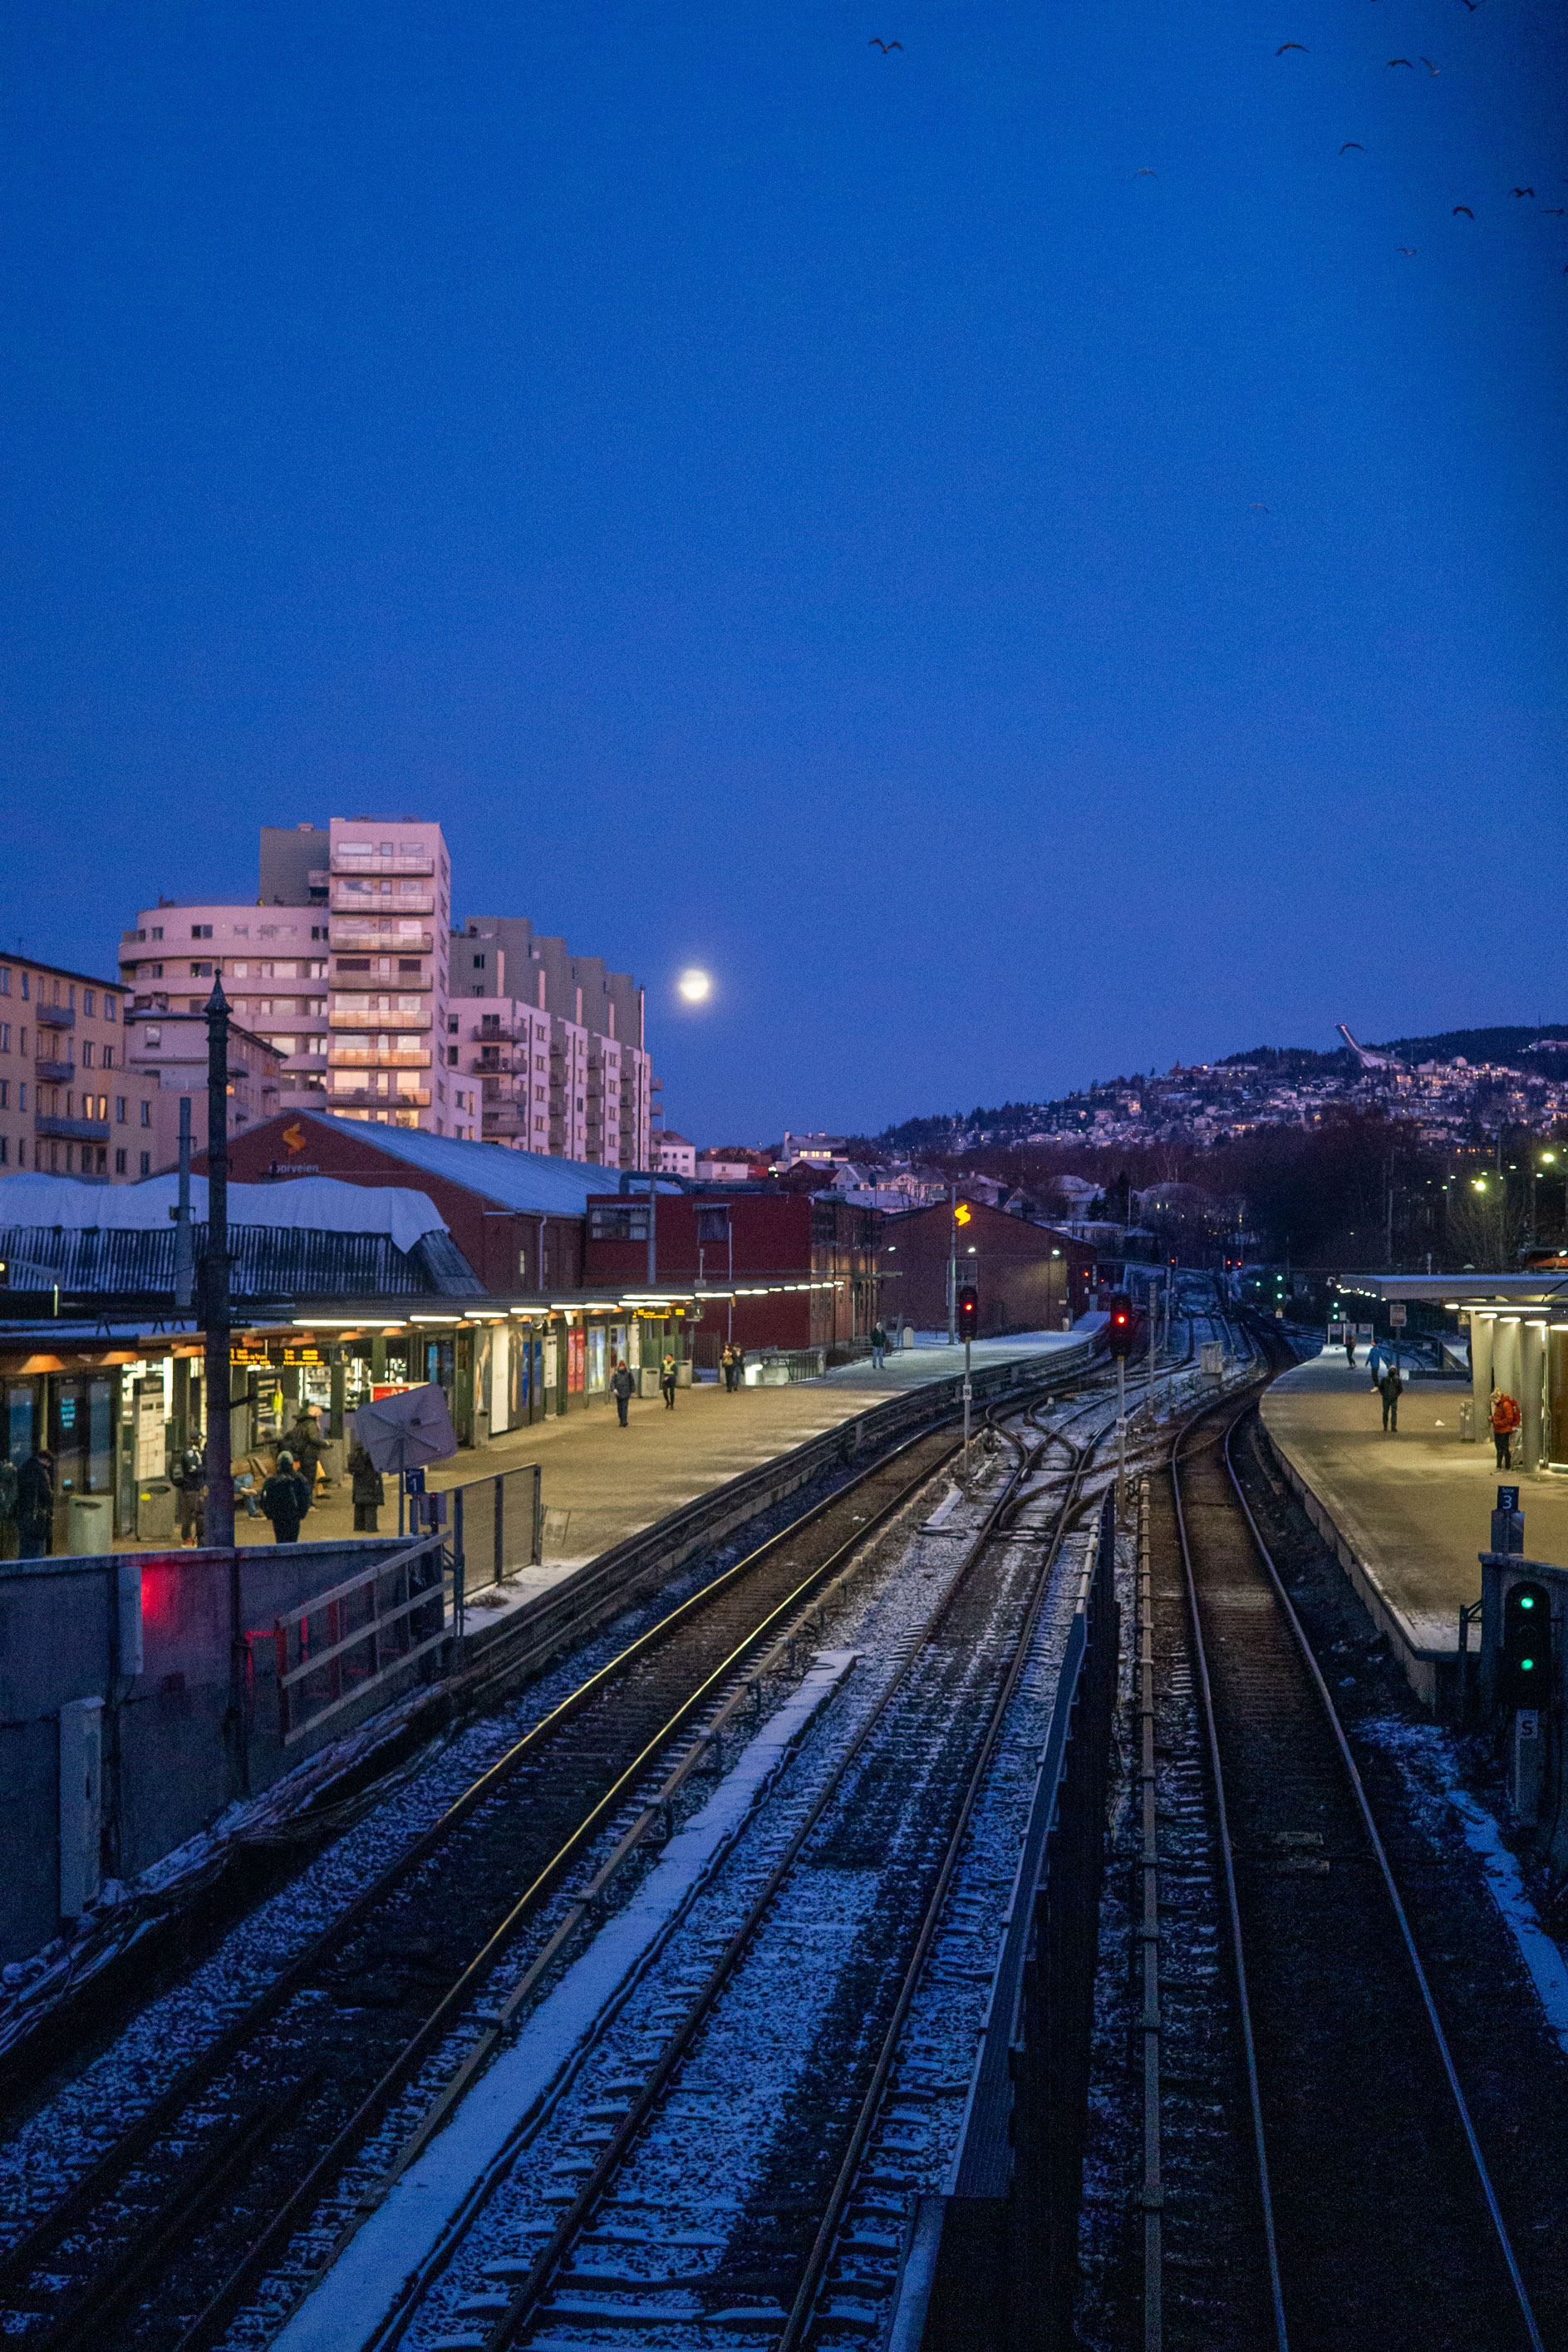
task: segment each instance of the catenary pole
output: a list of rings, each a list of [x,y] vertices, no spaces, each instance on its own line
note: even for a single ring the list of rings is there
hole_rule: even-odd
[[[947,1292],[948,1318],[947,1344],[954,1345],[956,1339],[956,1183],[949,1186],[949,1213],[950,1255]]]
[[[183,1091],[179,1105],[178,1168],[178,1193],[175,1253],[175,1307],[188,1310],[193,1302],[193,1274],[190,1184],[192,1144],[192,1119],[190,1094]]]
[[[204,1012],[208,1028],[208,1192],[207,1248],[202,1270],[206,1418],[205,1466],[207,1491],[205,1533],[208,1546],[231,1549],[235,1541],[230,1412],[230,1275],[227,1210],[228,1026],[230,1011],[217,978]]]

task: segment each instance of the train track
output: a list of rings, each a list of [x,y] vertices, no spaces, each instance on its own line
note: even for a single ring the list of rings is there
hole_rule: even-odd
[[[1144,2345],[1351,2352],[1541,2352],[1542,2338],[1396,1880],[1327,1688],[1242,1488],[1231,1441],[1251,1407],[1229,1402],[1193,1416],[1173,1447],[1168,1486],[1153,1489],[1147,1593],[1153,1715],[1160,1731],[1158,1883],[1159,2112],[1146,2119],[1153,2160]]]
[[[700,1979],[680,1997],[680,2018],[633,2071],[615,2053],[613,2112],[588,2104],[598,2124],[592,2163],[546,2240],[519,2257],[492,2207],[519,2153],[509,2146],[494,2179],[469,2190],[464,2237],[481,2217],[487,2273],[507,2275],[507,2291],[477,2297],[479,2340],[493,2351],[534,2341],[539,2328],[593,2326],[601,2271],[586,2243],[641,2235],[598,2226],[627,2193],[628,2176],[648,2161],[695,2183],[713,2158],[689,2147],[650,2156],[648,2144],[682,2132],[670,2106],[684,2105],[692,2071],[724,2063],[708,2047],[717,2020],[768,1999],[747,1979],[769,1966],[758,1954],[781,1906],[810,1905],[812,1887],[870,1873],[844,1935],[852,1946],[805,2047],[791,2047],[800,2079],[781,2130],[769,2136],[768,2169],[789,2182],[783,2200],[767,2198],[726,2252],[722,2273],[706,2281],[686,2256],[675,2278],[619,2282],[642,2298],[637,2310],[611,2307],[611,2324],[691,2324],[695,2341],[704,2306],[767,2286],[764,2303],[731,2310],[718,2322],[721,2336],[760,2334],[787,2352],[810,2341],[841,2220],[886,2088],[899,2032],[928,1950],[976,1800],[1034,1634],[1037,1616],[1095,1450],[1036,1428],[1030,1444],[1003,1433],[1016,1459],[932,1604],[870,1703],[850,1706],[808,1800],[797,1805],[781,1848],[753,1867],[739,1916]],[[422,2310],[432,2287],[452,2265],[461,2240],[446,2235],[407,2276],[395,2306],[371,2337],[379,2351],[442,2325]],[[1014,1523],[1053,1435],[1069,1456],[1047,1528],[1014,1533]],[[359,2274],[308,2326],[302,2341],[330,2341],[359,2308]]]
[[[163,2092],[127,2123],[68,2194],[0,2255],[0,2326],[54,2352],[106,2342],[191,2351],[213,2342],[285,2242],[313,2218],[333,2235],[332,2183],[470,2008],[500,1959],[528,1958],[530,1934],[549,1959],[599,1906],[601,1885],[559,1917],[561,1884],[595,1841],[622,1830],[611,1864],[625,1864],[651,1823],[648,1799],[662,1777],[700,1766],[713,1727],[732,1714],[765,1655],[785,1648],[819,1594],[870,1554],[875,1538],[957,1451],[950,1425],[911,1439],[662,1618],[528,1732],[380,1875]]]

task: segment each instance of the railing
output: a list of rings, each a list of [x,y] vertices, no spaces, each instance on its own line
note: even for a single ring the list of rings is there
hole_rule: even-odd
[[[339,862],[330,872],[329,879],[337,880],[362,874],[382,875],[434,875],[434,856],[420,853],[381,855],[348,857],[340,847],[337,856]]]
[[[428,1048],[411,1049],[347,1046],[333,1043],[326,1057],[329,1067],[348,1069],[425,1069],[431,1066],[431,1054]]]
[[[369,882],[357,887],[334,876],[329,911],[359,916],[385,913],[388,917],[429,915],[434,912],[434,892],[422,887],[410,890],[371,890]]]
[[[57,1030],[74,1029],[77,1016],[74,1009],[57,1004],[48,1005],[39,1003],[35,1006],[35,1020],[38,1027]]]
[[[477,1591],[498,1586],[524,1567],[540,1565],[543,1555],[543,1515],[540,1465],[520,1465],[447,1490],[458,1611]]]
[[[827,1350],[823,1347],[794,1350],[769,1349],[747,1352],[743,1378],[747,1386],[780,1385],[821,1378],[825,1373]]]
[[[403,1030],[423,1032],[430,1029],[433,1016],[429,1007],[423,1005],[413,1009],[398,1009],[381,1004],[348,1005],[335,1000],[329,1012],[329,1028],[374,1032]]]
[[[107,1121],[74,1118],[48,1114],[37,1114],[35,1119],[36,1133],[45,1137],[94,1142],[107,1142],[111,1132]]]
[[[379,952],[431,953],[434,936],[426,929],[411,928],[408,931],[394,930],[391,912],[379,921],[337,919],[331,923],[329,945],[334,951],[369,950]]]
[[[58,1061],[39,1057],[35,1063],[35,1076],[44,1081],[75,1084],[78,1066],[71,1061]]]
[[[280,1745],[289,1747],[451,1637],[445,1612],[443,1545],[439,1536],[426,1536],[374,1568],[363,1570],[274,1621]]]
[[[381,1090],[362,1087],[351,1088],[333,1087],[326,1098],[331,1103],[359,1107],[369,1106],[390,1109],[430,1107],[432,1097],[429,1088]]]

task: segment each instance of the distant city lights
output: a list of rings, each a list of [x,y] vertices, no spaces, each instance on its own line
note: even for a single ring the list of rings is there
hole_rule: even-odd
[[[695,1005],[706,1002],[712,992],[712,977],[706,971],[693,967],[682,972],[677,982],[679,994],[685,1003]]]

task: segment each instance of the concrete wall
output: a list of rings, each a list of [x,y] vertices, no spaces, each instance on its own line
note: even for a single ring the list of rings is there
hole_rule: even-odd
[[[110,1877],[131,1879],[205,1826],[235,1797],[262,1788],[404,1689],[422,1671],[417,1664],[286,1750],[279,1742],[273,1632],[277,1617],[404,1548],[393,1537],[269,1547],[0,1563],[0,1960],[36,1950]]]

